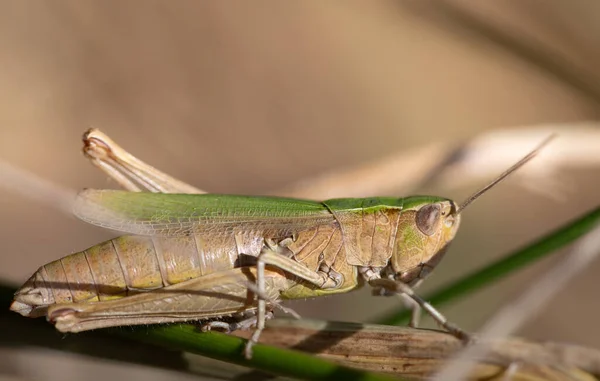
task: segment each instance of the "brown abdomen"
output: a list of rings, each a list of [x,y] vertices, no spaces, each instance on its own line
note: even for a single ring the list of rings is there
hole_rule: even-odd
[[[101,243],[82,252],[70,255],[48,264],[38,270],[46,285],[53,295],[55,303],[62,303],[105,300],[123,297],[132,293],[154,289],[178,283],[204,275],[236,267],[239,253],[257,256],[263,244],[263,240],[253,237],[237,237],[230,235],[208,239],[198,236],[167,238],[136,236],[123,236]]]

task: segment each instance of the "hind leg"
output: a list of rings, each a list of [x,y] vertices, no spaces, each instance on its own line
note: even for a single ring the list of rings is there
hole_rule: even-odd
[[[239,319],[229,322],[227,321],[215,320],[202,323],[200,329],[205,332],[207,331],[216,330],[221,331],[225,333],[230,333],[239,330],[247,330],[253,328],[257,326],[258,316],[255,314],[243,314]],[[269,310],[265,314],[265,320],[271,320],[274,316],[273,311]]]

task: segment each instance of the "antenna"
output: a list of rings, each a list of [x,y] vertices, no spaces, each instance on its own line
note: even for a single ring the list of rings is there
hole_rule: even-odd
[[[470,204],[483,194],[503,180],[518,169],[520,168],[532,159],[552,140],[558,135],[553,134],[549,136],[542,142],[532,151],[504,172],[491,182],[473,194],[464,201],[457,209],[456,214],[458,214],[461,212]]]

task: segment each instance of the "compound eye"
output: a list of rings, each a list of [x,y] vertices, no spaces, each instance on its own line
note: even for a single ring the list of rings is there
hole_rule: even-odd
[[[416,224],[419,230],[426,235],[430,236],[434,234],[436,226],[441,214],[441,206],[438,204],[431,204],[423,207],[417,212],[416,217]]]

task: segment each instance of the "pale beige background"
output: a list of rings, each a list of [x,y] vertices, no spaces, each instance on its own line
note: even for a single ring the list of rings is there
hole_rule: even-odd
[[[600,101],[600,27],[597,18],[600,6],[588,1],[503,1],[481,6],[470,2],[370,1],[87,1],[2,0],[0,4],[0,158],[71,188],[115,186],[85,161],[80,153],[80,134],[89,127],[101,128],[133,153],[181,179],[212,192],[260,194],[328,170],[357,164],[434,140],[454,142],[491,128],[597,119]],[[567,204],[525,193],[522,188],[506,185],[482,199],[464,216],[462,229],[452,249],[425,289],[430,289],[534,239],[598,204],[598,170],[563,174],[561,181],[574,183]],[[39,265],[95,244],[111,235],[20,196],[1,191],[0,278],[16,285],[26,279]],[[103,379],[103,370],[114,372],[115,379],[193,379],[163,371],[96,360],[49,350],[0,348],[0,376],[37,380]],[[597,264],[556,298],[556,302],[520,334],[544,340],[562,340],[600,347]],[[550,263],[550,259],[443,311],[462,326],[473,330]],[[363,321],[396,306],[395,300],[371,297],[364,292],[293,304],[304,316]],[[447,196],[461,198],[472,190],[467,189]]]

